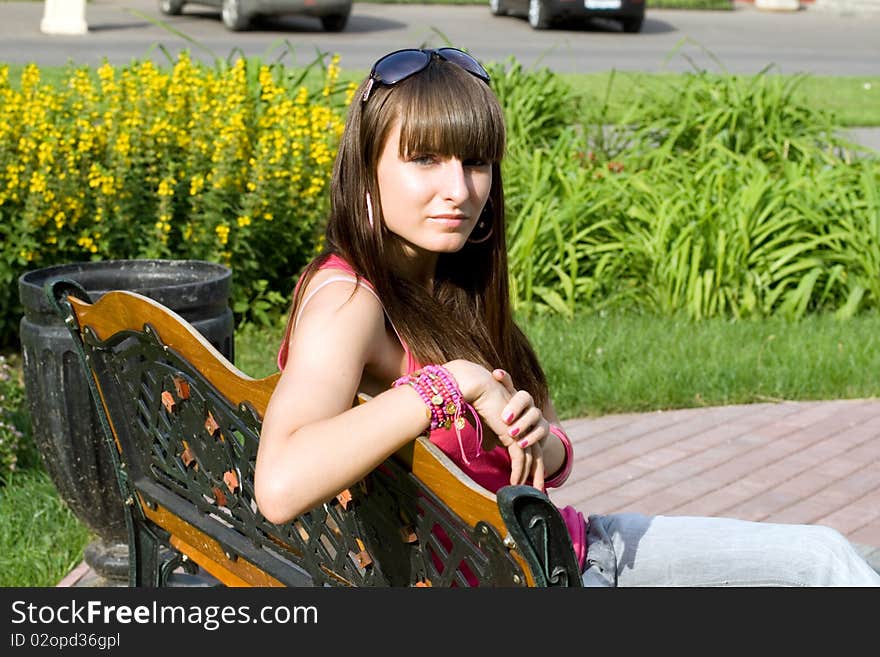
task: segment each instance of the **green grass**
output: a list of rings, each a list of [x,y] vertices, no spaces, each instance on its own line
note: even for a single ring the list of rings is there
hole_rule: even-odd
[[[0,487],[0,587],[15,586],[38,587],[54,586],[82,559],[83,549],[90,539],[89,530],[82,525],[60,498],[49,476],[41,470],[31,470],[17,473],[7,486]]]
[[[834,114],[843,126],[880,126],[880,76],[807,76],[801,82],[794,94],[794,100]],[[608,72],[581,74],[563,73],[559,75],[587,102],[602,102],[608,96],[607,123],[615,123],[633,103],[633,98],[643,95],[660,98],[674,97],[678,92],[679,82],[684,74],[676,73]],[[755,76],[735,76],[746,82]],[[720,74],[724,73],[720,69],[714,72]]]
[[[805,78],[799,92],[794,96],[800,96],[809,104],[817,108],[834,113],[844,126],[880,126],[880,76],[848,76],[838,77],[814,76]]]
[[[777,401],[880,397],[880,381],[875,374],[880,368],[880,316],[871,315],[844,322],[816,315],[792,324],[783,320],[742,321],[706,320],[699,322],[652,316],[575,317],[574,321],[545,317],[523,322],[523,328],[534,343],[548,375],[555,404],[562,418],[666,409]]]
[[[812,316],[797,322],[772,319],[757,321],[706,320],[699,322],[656,316],[615,316],[579,315],[571,320],[546,316],[521,320],[520,325],[532,341],[546,370],[554,403],[562,419],[622,412],[645,412],[663,409],[775,401],[874,397],[880,394],[880,315],[868,315],[841,322],[830,317]],[[281,325],[267,329],[244,327],[236,336],[236,363],[241,370],[257,378],[274,373],[276,349],[282,330]]]

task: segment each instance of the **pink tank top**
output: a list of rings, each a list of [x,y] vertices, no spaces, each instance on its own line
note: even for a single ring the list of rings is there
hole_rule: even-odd
[[[493,493],[509,483],[511,463],[507,449],[499,446],[489,450],[483,450],[476,429],[469,422],[459,433],[453,428],[431,430],[429,439],[449,457],[457,466],[477,483]],[[283,369],[287,361],[289,338],[306,304],[323,286],[341,280],[354,281],[355,272],[349,263],[335,254],[328,257],[319,269],[339,269],[347,275],[327,279],[302,300],[296,317],[290,318],[278,354],[278,369]],[[587,526],[583,514],[570,506],[558,508],[573,541],[576,557],[582,572],[585,566],[587,550],[586,534]],[[407,357],[407,375],[421,367],[392,323],[394,329]],[[361,277],[358,283],[381,301],[370,283]],[[294,295],[298,292],[303,278],[299,278]]]

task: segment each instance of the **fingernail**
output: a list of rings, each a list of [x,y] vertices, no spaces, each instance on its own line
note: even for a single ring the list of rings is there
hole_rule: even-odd
[[[520,447],[524,449],[525,448],[528,446],[528,440],[526,439],[522,439],[518,444]]]
[[[514,416],[514,415],[513,411],[504,417],[504,419],[505,423],[509,423],[513,420]],[[510,435],[514,435],[516,434],[512,434]]]
[[[520,431],[519,427],[513,427],[509,432],[510,437],[515,437]]]

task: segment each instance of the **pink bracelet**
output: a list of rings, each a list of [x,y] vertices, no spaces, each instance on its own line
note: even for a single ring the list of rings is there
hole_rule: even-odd
[[[392,388],[407,384],[414,389],[429,408],[431,419],[430,430],[455,428],[463,461],[469,466],[470,462],[466,456],[461,435],[461,431],[466,423],[463,413],[464,409],[470,409],[476,419],[477,414],[471,405],[465,402],[456,381],[446,368],[438,365],[426,365],[420,369],[400,377],[392,383]],[[482,443],[482,425],[477,419],[477,457],[480,453],[479,448]]]
[[[545,488],[558,487],[564,483],[570,475],[572,471],[574,458],[573,453],[573,449],[571,441],[564,431],[556,425],[550,424],[549,431],[560,439],[565,449],[565,459],[557,472],[550,478],[545,481]]]
[[[432,419],[430,429],[434,430],[441,427],[449,429],[454,423],[457,429],[463,428],[465,420],[461,415],[463,403],[463,398],[455,380],[444,367],[433,365],[428,365],[394,381],[393,387],[408,385],[415,389],[430,410]]]

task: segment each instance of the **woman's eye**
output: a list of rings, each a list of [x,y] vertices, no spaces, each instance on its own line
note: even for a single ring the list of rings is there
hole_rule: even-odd
[[[436,163],[439,159],[433,155],[418,155],[411,158],[410,161],[417,164],[424,165],[428,165]]]
[[[484,167],[490,164],[485,160],[477,158],[470,158],[463,161],[464,166],[473,167]]]

